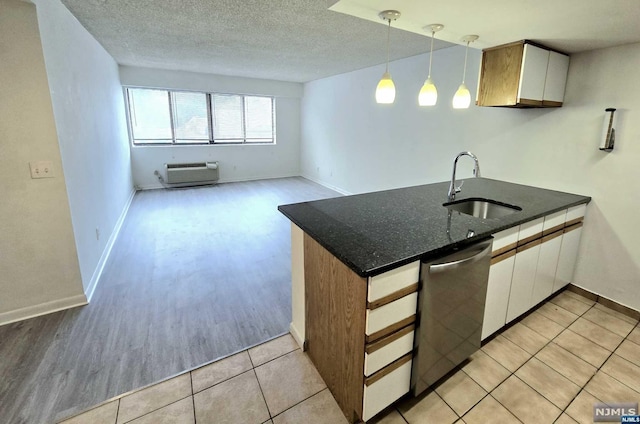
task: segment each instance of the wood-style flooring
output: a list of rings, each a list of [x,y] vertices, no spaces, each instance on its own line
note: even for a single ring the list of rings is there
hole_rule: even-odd
[[[290,320],[290,240],[289,221],[277,211],[277,205],[338,196],[339,194],[302,178],[279,179],[225,184],[191,189],[143,191],[136,194],[90,305],[0,327],[0,423],[50,423],[115,396],[152,383],[259,343],[288,331]]]

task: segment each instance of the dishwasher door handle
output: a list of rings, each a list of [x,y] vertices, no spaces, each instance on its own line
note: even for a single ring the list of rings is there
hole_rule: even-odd
[[[490,240],[479,245],[479,249],[472,251],[468,257],[457,260],[450,262],[439,264],[434,264],[429,266],[429,273],[437,273],[444,272],[456,269],[469,264],[476,262],[491,253],[492,244]]]

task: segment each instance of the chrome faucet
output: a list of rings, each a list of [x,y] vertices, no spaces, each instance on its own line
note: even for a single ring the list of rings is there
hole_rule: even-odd
[[[456,157],[454,161],[452,177],[448,192],[448,201],[450,202],[455,199],[455,195],[461,191],[462,184],[458,187],[455,186],[456,174],[456,170],[458,159],[463,156],[467,156],[471,157],[474,161],[475,165],[473,173],[476,178],[480,177],[480,170],[478,158],[474,154],[470,152],[460,152]]]

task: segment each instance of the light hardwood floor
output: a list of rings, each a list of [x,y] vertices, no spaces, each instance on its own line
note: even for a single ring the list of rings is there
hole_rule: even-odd
[[[290,246],[289,221],[277,211],[277,205],[338,196],[339,194],[302,178],[281,179],[222,184],[211,187],[175,190],[156,190],[137,193],[90,305],[0,327],[0,420],[4,423],[49,423],[115,396],[168,377],[267,340],[288,331],[290,319]]]

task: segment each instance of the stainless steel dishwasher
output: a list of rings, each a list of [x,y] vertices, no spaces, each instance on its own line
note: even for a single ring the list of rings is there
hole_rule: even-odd
[[[480,348],[482,328],[493,237],[441,258],[421,263],[418,305],[418,321],[416,332],[411,384],[413,394],[417,395],[441,378]]]

